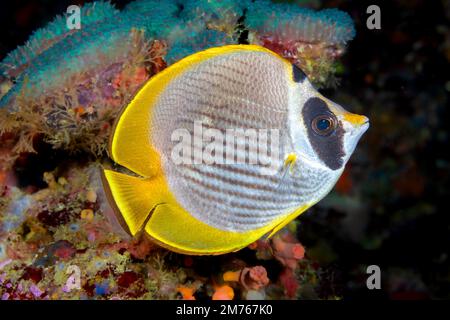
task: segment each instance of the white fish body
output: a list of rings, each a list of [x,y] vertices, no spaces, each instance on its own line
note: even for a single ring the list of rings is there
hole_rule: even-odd
[[[207,50],[186,58],[149,80],[119,118],[111,142],[111,153],[114,160],[142,177],[142,188],[133,187],[130,181],[136,178],[105,170],[107,185],[126,225],[132,234],[144,229],[149,236],[172,250],[195,254],[217,254],[236,250],[247,245],[268,232],[277,230],[324,197],[332,188],[341,174],[357,142],[368,126],[368,118],[349,113],[319,94],[299,69],[269,50],[256,46],[226,46]],[[234,151],[234,157],[228,157]]]

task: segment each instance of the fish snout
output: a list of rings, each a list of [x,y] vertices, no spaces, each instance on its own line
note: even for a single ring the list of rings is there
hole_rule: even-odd
[[[347,113],[343,115],[344,120],[350,123],[352,126],[357,127],[362,127],[369,126],[369,118],[365,116],[351,113]]]
[[[342,118],[344,121],[344,128],[346,128],[346,131],[350,132],[351,137],[352,136],[358,136],[358,139],[366,132],[370,125],[370,121],[368,117],[361,115],[349,113],[347,113],[342,116]]]

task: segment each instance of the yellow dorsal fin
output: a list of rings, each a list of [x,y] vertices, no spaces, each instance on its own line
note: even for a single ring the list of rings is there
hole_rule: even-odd
[[[191,55],[170,66],[154,76],[143,86],[132,100],[122,111],[116,120],[110,141],[109,148],[110,154],[113,160],[141,176],[148,177],[155,175],[160,168],[160,160],[158,154],[152,145],[151,138],[151,126],[152,112],[158,101],[159,96],[170,82],[176,77],[195,65],[213,57],[224,54],[244,50],[257,51],[269,53],[280,59],[283,59],[273,52],[260,46],[254,45],[228,45],[209,49]]]
[[[255,241],[284,222],[287,216],[282,217],[261,228],[243,233],[229,232],[214,228],[196,219],[182,208],[170,193],[162,168],[160,156],[152,144],[152,119],[160,95],[174,79],[196,65],[208,59],[221,55],[245,50],[269,53],[286,62],[286,68],[291,68],[290,64],[273,52],[260,46],[250,45],[232,45],[214,48],[197,53],[183,59],[154,76],[146,83],[123,111],[116,121],[110,143],[110,153],[113,160],[144,178],[135,177],[108,170],[104,171],[105,180],[114,201],[123,218],[122,220],[133,236],[144,228],[149,235],[163,245],[175,251],[192,254],[220,254],[238,250]],[[290,221],[301,212],[289,215]]]

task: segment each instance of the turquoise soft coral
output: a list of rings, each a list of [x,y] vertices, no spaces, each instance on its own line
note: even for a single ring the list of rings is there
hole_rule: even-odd
[[[33,151],[31,141],[36,133],[41,133],[46,141],[55,147],[75,151],[87,150],[99,155],[104,152],[111,125],[120,108],[143,82],[167,65],[195,52],[211,47],[234,43],[249,43],[262,45],[282,55],[303,69],[314,83],[319,85],[327,84],[333,75],[335,61],[342,54],[347,42],[353,38],[355,32],[351,18],[345,13],[335,9],[316,11],[285,3],[273,3],[267,0],[232,0],[214,1],[174,0],[168,1],[143,0],[130,3],[120,12],[108,2],[95,2],[81,7],[81,30],[67,30],[65,16],[59,16],[45,27],[35,32],[24,45],[11,52],[0,64],[0,134],[13,131],[17,141],[9,156],[12,160],[21,151]]]

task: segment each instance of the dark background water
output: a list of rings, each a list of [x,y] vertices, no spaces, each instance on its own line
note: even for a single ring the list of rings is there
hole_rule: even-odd
[[[331,292],[349,299],[367,298],[418,299],[450,297],[450,267],[449,256],[450,234],[449,190],[448,121],[450,38],[449,24],[450,6],[447,1],[334,1],[305,1],[315,8],[337,7],[349,13],[355,21],[357,34],[343,57],[339,87],[322,91],[325,95],[352,111],[367,115],[371,120],[371,127],[361,141],[344,176],[330,196],[302,216],[298,234],[300,240],[306,247],[308,256],[324,267],[321,295],[326,296]],[[43,26],[57,14],[64,12],[67,6],[81,1],[39,1],[35,0],[2,4],[0,15],[0,60],[11,50],[24,43],[33,30]],[[375,264],[381,268],[382,290],[368,290],[366,286],[366,266]],[[369,30],[366,26],[366,7],[377,3],[381,9],[381,30]],[[58,163],[58,156],[52,155],[52,160],[37,162],[32,171],[20,173],[31,180],[40,178],[43,172]],[[130,1],[111,1],[120,8]]]

